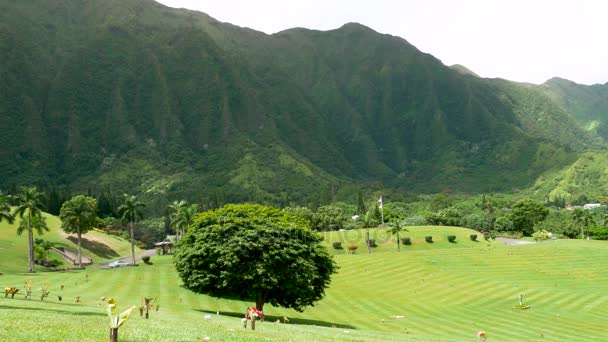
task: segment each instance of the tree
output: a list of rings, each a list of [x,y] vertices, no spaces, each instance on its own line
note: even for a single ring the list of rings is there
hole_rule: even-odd
[[[36,238],[35,241],[35,247],[39,250],[42,257],[42,259],[44,263],[48,263],[48,254],[54,246],[55,245],[51,242],[40,238]]]
[[[134,240],[133,224],[139,220],[143,219],[143,215],[141,211],[145,206],[143,203],[139,202],[136,196],[132,195],[124,194],[123,197],[123,204],[118,208],[118,212],[124,222],[129,222],[130,228],[130,234],[132,257],[132,265],[135,265]]]
[[[181,235],[180,233],[180,229],[183,225],[183,218],[181,214],[184,208],[186,208],[188,204],[187,201],[183,200],[177,201],[176,199],[172,204],[168,205],[168,209],[171,213],[170,214],[170,225],[175,231],[176,236],[176,240],[179,240]]]
[[[82,268],[81,235],[85,234],[94,228],[96,224],[97,214],[97,203],[95,199],[91,197],[83,195],[78,195],[67,201],[64,202],[60,210],[60,217],[62,224],[62,229],[67,233],[76,233],[78,241],[78,259],[79,267]]]
[[[514,204],[510,213],[510,217],[515,231],[519,231],[528,236],[532,236],[534,225],[544,220],[547,216],[549,212],[547,208],[544,207],[542,203],[529,199],[522,199]]]
[[[322,206],[314,213],[312,221],[312,227],[317,230],[321,231],[325,231],[338,230],[343,229],[349,218],[340,207],[333,205],[326,205]]]
[[[331,275],[336,272],[337,266],[321,242],[322,236],[310,229],[306,221],[299,217],[288,214],[278,209],[254,204],[242,205],[227,205],[222,208],[200,214],[194,224],[177,244],[176,253],[174,259],[176,267],[185,287],[195,292],[222,298],[233,298],[255,301],[257,309],[262,310],[265,303],[301,311],[306,307],[321,299],[330,281]]]
[[[397,244],[398,250],[400,253],[400,238],[399,233],[403,231],[407,231],[404,226],[399,219],[398,219],[391,222],[391,227],[389,230],[389,232],[397,237]]]
[[[367,209],[365,205],[361,191],[359,191],[357,195],[357,214],[362,215],[364,215],[367,211]]]
[[[49,230],[42,218],[42,211],[44,207],[42,203],[43,199],[43,195],[34,187],[23,187],[20,194],[17,197],[17,206],[14,211],[13,216],[18,216],[23,220],[17,231],[19,235],[26,229],[28,233],[28,260],[29,272],[34,272],[34,246],[33,229],[35,229],[38,234],[42,234],[42,230]],[[37,218],[39,218],[38,223],[32,221]]]
[[[0,194],[0,222],[4,220],[5,220],[10,224],[14,223],[14,218],[10,211],[11,211],[9,197],[4,195],[1,191]]]
[[[583,228],[588,226],[589,228],[590,224],[594,223],[594,219],[592,214],[589,210],[581,209],[578,208],[573,211],[572,212],[572,216],[575,221],[580,224],[581,230],[581,239],[584,239],[584,232]]]

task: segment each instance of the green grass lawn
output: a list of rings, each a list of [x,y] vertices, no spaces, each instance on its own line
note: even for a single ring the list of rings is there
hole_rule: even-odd
[[[19,236],[16,232],[20,219],[11,225],[4,221],[0,222],[0,256],[0,271],[5,273],[26,272],[28,268],[27,263],[27,231]],[[102,262],[130,254],[130,242],[119,237],[109,235],[96,231],[91,231],[82,235],[82,250],[84,254],[92,258],[94,263]],[[47,214],[44,214],[50,232],[45,232],[41,235],[34,233],[34,238],[41,238],[53,242],[56,247],[66,247],[73,250],[77,250],[77,243],[76,234],[67,234],[62,231],[61,226],[61,222],[58,217]],[[49,256],[52,259],[64,261],[58,254],[51,252]],[[44,271],[45,267],[35,266],[36,270]],[[63,265],[69,267],[73,265]]]
[[[598,241],[559,240],[530,245],[508,246],[482,241],[466,248],[454,248],[438,242],[430,249],[404,249],[399,253],[388,250],[382,253],[339,254],[335,256],[340,268],[323,300],[301,313],[267,305],[264,311],[269,317],[265,323],[258,323],[256,331],[244,330],[240,325],[240,317],[251,303],[233,300],[222,300],[192,293],[182,288],[169,256],[151,258],[154,264],[116,269],[89,269],[82,271],[27,274],[5,274],[0,277],[1,285],[22,287],[29,278],[34,281],[34,296],[43,284],[52,290],[46,301],[0,298],[0,340],[62,340],[97,341],[108,338],[107,319],[99,300],[100,296],[117,297],[121,309],[131,305],[139,305],[143,296],[159,296],[160,311],[151,313],[151,320],[142,319],[137,311],[119,332],[119,341],[199,341],[208,335],[212,340],[325,341],[355,340],[362,341],[414,340],[418,341],[476,341],[475,335],[480,329],[488,332],[488,341],[599,341],[608,336],[608,312],[604,309],[608,302],[608,243]],[[524,294],[524,301],[532,307],[528,310],[514,310],[520,293]],[[65,286],[61,304],[56,298],[61,283]],[[271,323],[283,315],[291,321],[287,324]],[[212,316],[211,324],[203,319],[206,313]],[[83,303],[75,304],[75,296],[81,296]]]

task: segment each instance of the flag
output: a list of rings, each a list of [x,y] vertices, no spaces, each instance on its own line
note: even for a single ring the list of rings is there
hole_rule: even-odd
[[[378,208],[382,209],[383,207],[382,195],[381,194],[378,200]]]

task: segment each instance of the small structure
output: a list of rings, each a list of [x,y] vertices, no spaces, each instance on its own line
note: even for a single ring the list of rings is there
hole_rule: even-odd
[[[585,204],[583,207],[583,209],[592,209],[601,207],[601,204],[599,203],[588,203],[590,204]]]
[[[159,242],[154,244],[155,246],[161,248],[162,255],[172,254],[170,253],[172,253],[173,243],[174,242],[168,241],[162,241],[164,242]]]

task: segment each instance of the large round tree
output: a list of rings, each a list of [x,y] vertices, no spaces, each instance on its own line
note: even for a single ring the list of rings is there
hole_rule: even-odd
[[[195,292],[223,298],[230,298],[255,301],[257,309],[262,310],[265,303],[294,309],[300,311],[322,298],[332,275],[337,269],[335,262],[321,243],[322,239],[316,232],[312,231],[305,220],[277,209],[260,205],[245,204],[243,205],[227,205],[222,208],[200,214],[192,226],[177,244],[175,259],[176,268],[186,287]]]
[[[83,195],[78,195],[63,203],[63,204],[60,210],[60,217],[63,230],[68,233],[77,233],[78,249],[78,263],[80,268],[82,268],[81,235],[87,233],[95,227],[96,221],[97,204],[95,199],[91,197]]]

